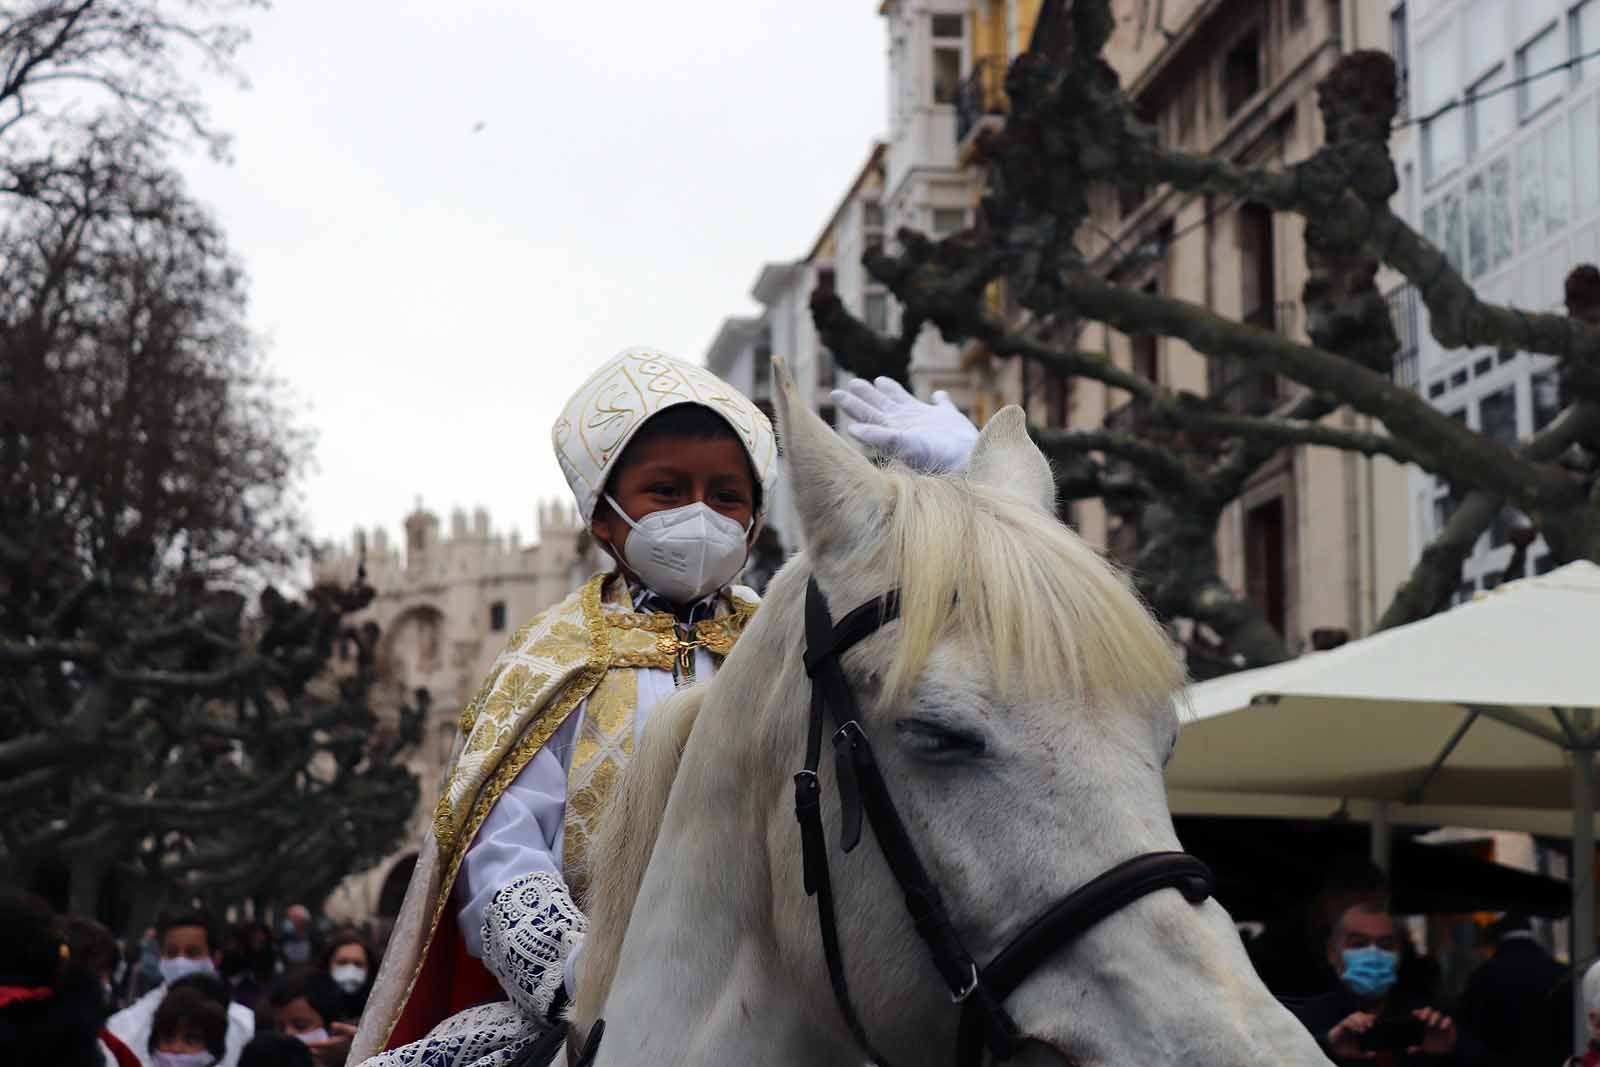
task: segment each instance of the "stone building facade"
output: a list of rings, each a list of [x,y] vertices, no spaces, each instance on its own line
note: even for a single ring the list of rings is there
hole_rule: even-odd
[[[407,763],[420,780],[420,800],[402,850],[377,867],[345,881],[324,905],[330,919],[381,921],[396,914],[423,834],[429,825],[456,734],[458,716],[514,630],[538,612],[560,600],[598,568],[600,561],[569,504],[540,503],[533,543],[492,529],[487,511],[453,511],[447,532],[438,515],[420,505],[403,522],[404,544],[392,545],[384,528],[355,532],[349,544],[323,547],[313,578],[349,582],[364,559],[368,581],[378,593],[373,603],[352,621],[378,623],[381,635],[378,651],[379,688],[371,704],[380,716],[391,715],[424,687],[431,699],[423,742]]]

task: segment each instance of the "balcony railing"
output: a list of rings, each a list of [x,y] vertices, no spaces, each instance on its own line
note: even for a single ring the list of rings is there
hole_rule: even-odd
[[[1412,284],[1408,283],[1391,292],[1387,298],[1400,346],[1394,357],[1392,377],[1396,384],[1415,391],[1420,385],[1419,349],[1420,314],[1418,292]]]
[[[958,88],[956,100],[956,136],[958,145],[965,144],[969,136],[986,116],[1004,116],[1006,108],[1004,88],[1005,66],[996,60],[983,58],[976,61],[972,70]]]

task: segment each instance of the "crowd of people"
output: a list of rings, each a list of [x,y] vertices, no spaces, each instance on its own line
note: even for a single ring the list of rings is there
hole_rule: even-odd
[[[344,1064],[379,963],[372,942],[358,929],[321,930],[305,907],[290,907],[278,932],[259,922],[235,926],[220,935],[210,916],[196,910],[165,914],[139,941],[125,945],[92,918],[56,915],[44,901],[24,893],[0,893],[0,1062],[68,1067],[339,1067]]]

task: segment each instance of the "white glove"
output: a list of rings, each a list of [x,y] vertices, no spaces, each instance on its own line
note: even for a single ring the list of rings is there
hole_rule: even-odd
[[[852,379],[845,390],[832,391],[833,402],[854,421],[846,428],[849,434],[865,446],[917,469],[931,473],[960,472],[967,467],[979,431],[954,405],[945,391],[934,392],[932,404],[921,402],[890,377],[878,377],[873,384],[861,379]]]

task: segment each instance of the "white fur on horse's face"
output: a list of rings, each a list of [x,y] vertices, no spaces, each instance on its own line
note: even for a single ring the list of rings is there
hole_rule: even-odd
[[[705,692],[692,733],[654,717],[622,792],[666,791],[651,733],[689,736],[638,891],[604,1014],[608,1027],[601,1065],[861,1063],[827,984],[814,901],[801,891],[801,846],[793,811],[791,777],[802,757],[808,687],[802,664],[804,589],[813,570],[836,616],[920,574],[960,590],[946,629],[921,646],[901,633],[927,623],[926,603],[861,643],[844,658],[868,736],[902,818],[967,947],[980,962],[988,960],[1040,911],[1111,866],[1142,853],[1178,849],[1160,776],[1178,726],[1166,693],[1176,676],[1130,594],[1110,592],[1103,566],[1065,539],[1055,548],[1087,606],[1072,603],[1021,540],[1016,565],[1042,583],[1035,603],[1044,637],[1074,646],[1051,658],[1061,677],[1039,672],[1040,631],[1018,632],[974,603],[987,588],[1019,611],[1016,575],[994,537],[1030,537],[1044,528],[1014,511],[1049,509],[1048,470],[1015,416],[982,439],[968,481],[928,499],[972,512],[970,568],[994,570],[991,583],[920,558],[893,506],[912,507],[922,484],[872,466],[793,400],[793,386],[781,369],[780,429],[808,551],[779,574],[740,645]],[[1327,1065],[1312,1039],[1261,985],[1225,912],[1213,902],[1194,907],[1166,889],[1131,904],[1058,953],[1006,1002],[1019,1027],[1035,1041],[1015,1064],[1184,1064],[1192,1067]],[[838,794],[827,746],[819,773],[838,921],[852,999],[878,1051],[896,1064],[950,1064],[958,1016],[905,912],[902,899],[869,828],[851,854],[838,850]],[[1117,638],[1110,649],[1095,645],[1097,623]],[[1003,676],[996,664],[1009,660],[1024,678]],[[627,847],[619,832],[601,848]]]

